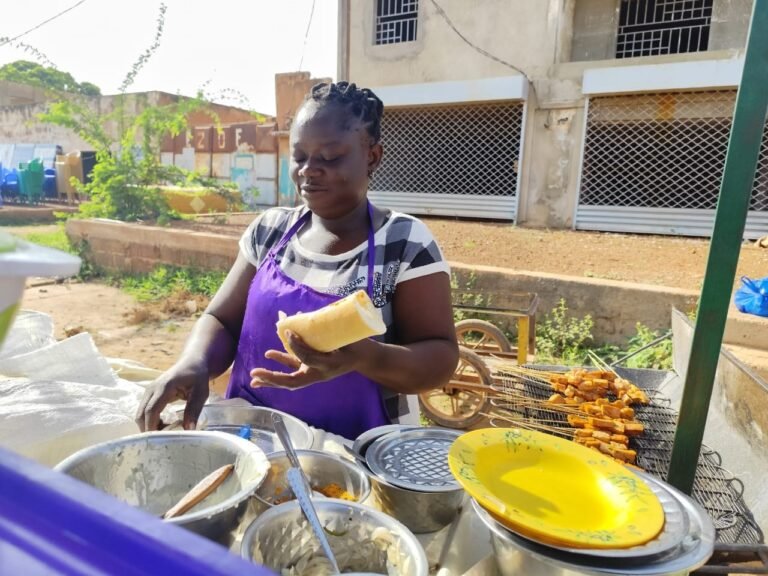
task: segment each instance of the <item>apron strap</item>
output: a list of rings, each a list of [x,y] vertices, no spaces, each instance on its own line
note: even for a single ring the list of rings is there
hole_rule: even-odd
[[[376,257],[375,242],[373,210],[373,206],[367,199],[367,208],[369,220],[368,238],[367,249],[368,247],[367,264],[367,292],[372,301],[374,297],[374,270]],[[269,252],[268,257],[274,258],[277,253],[281,251],[302,226],[308,221],[311,216],[311,211],[307,210],[283,236],[278,244]]]

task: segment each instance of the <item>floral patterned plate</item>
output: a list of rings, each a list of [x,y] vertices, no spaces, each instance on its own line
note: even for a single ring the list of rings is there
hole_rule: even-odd
[[[464,489],[500,522],[526,537],[548,544],[578,548],[607,549],[629,548],[643,544],[655,538],[663,529],[665,520],[664,511],[659,499],[642,479],[617,462],[595,451],[564,439],[531,430],[494,428],[473,431],[458,438],[449,451],[449,464],[451,471]]]

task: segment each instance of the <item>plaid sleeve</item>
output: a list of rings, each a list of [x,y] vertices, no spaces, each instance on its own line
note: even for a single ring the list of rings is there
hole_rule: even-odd
[[[407,217],[410,227],[404,247],[401,259],[399,272],[396,283],[407,281],[424,276],[442,272],[450,275],[450,268],[432,234],[428,227],[421,221],[412,217]]]
[[[255,218],[240,238],[239,245],[240,251],[253,266],[258,268],[272,247],[279,242],[290,225],[295,219],[297,212],[293,209],[275,208],[266,211]]]

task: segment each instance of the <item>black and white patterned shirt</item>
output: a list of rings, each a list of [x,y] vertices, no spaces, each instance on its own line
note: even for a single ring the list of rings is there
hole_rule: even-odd
[[[450,273],[450,269],[432,234],[424,223],[414,217],[391,211],[374,237],[375,249],[373,302],[381,311],[387,330],[383,341],[394,344],[392,301],[398,283],[436,273]],[[281,270],[289,277],[318,291],[342,297],[367,287],[368,248],[367,239],[353,250],[337,255],[316,254],[303,246],[295,234],[277,256]],[[252,222],[240,239],[240,249],[251,264],[258,268],[272,248],[278,244],[286,232],[306,211],[306,206],[295,208],[275,208],[265,211]]]

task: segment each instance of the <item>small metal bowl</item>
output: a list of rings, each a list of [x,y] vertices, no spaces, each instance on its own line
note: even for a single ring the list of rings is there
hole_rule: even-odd
[[[279,451],[284,449],[276,434],[272,420],[272,413],[281,414],[295,449],[308,449],[312,448],[314,440],[313,432],[306,423],[290,415],[269,408],[257,406],[232,406],[211,404],[203,407],[198,423],[198,429],[204,430],[225,432],[231,434],[237,434],[242,427],[247,425],[251,427],[251,441],[258,446],[267,454]]]
[[[306,450],[297,450],[296,452],[304,472],[312,488],[316,490],[333,483],[339,486],[355,498],[355,502],[363,502],[368,498],[371,489],[369,480],[361,467],[352,462],[331,454],[318,451]],[[261,505],[261,511],[276,505],[276,501],[286,501],[294,498],[286,480],[286,473],[290,466],[290,462],[284,452],[277,452],[266,456],[271,466],[266,479],[254,495]]]
[[[384,514],[359,504],[331,499],[313,500],[320,522],[328,529],[344,535],[336,536],[329,533],[328,538],[341,569],[361,573],[387,573],[378,554],[360,554],[361,547],[370,541],[374,531],[381,529],[394,540],[396,551],[398,572],[399,576],[428,576],[428,564],[425,552],[414,535],[398,522]],[[295,565],[301,558],[312,554],[321,555],[319,544],[304,520],[298,502],[292,501],[271,508],[254,521],[246,530],[242,541],[241,556],[246,559],[263,565],[277,572]],[[372,563],[366,566],[348,566],[350,554]]]
[[[142,509],[155,516],[161,516],[205,476],[226,464],[235,464],[234,472],[209,496],[185,514],[166,521],[213,539],[219,539],[236,526],[245,511],[249,498],[265,479],[269,469],[269,464],[262,450],[253,444],[235,436],[214,432],[154,432],[130,436],[96,445],[80,451],[58,464],[55,469],[105,492],[124,502]]]

